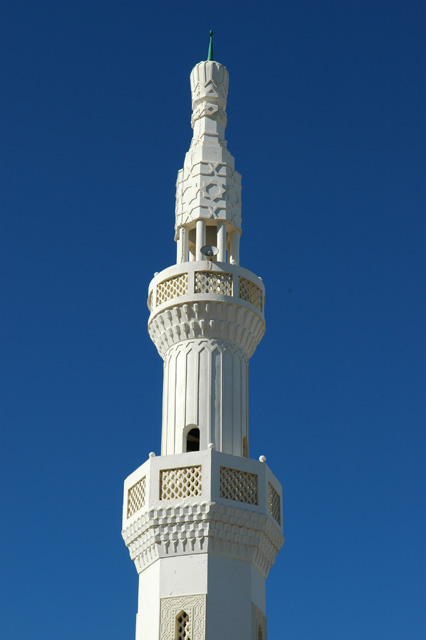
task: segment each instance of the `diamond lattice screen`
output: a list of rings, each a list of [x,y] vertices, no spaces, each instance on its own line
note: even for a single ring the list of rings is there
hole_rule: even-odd
[[[195,272],[195,293],[206,293],[232,296],[232,274],[205,271]]]
[[[170,278],[158,284],[156,291],[156,304],[157,306],[173,298],[183,296],[188,293],[188,274],[186,273]]]
[[[130,488],[128,493],[127,519],[133,515],[141,509],[145,505],[146,483],[146,477],[144,477]]]
[[[225,467],[220,467],[220,497],[255,505],[259,504],[258,503],[257,474],[242,471]]]
[[[190,640],[189,623],[189,615],[184,611],[177,616],[176,625],[176,636],[177,640]]]
[[[281,516],[280,497],[279,493],[274,488],[271,483],[269,483],[268,500],[268,506],[269,512],[281,526]]]
[[[262,290],[256,285],[250,281],[245,278],[241,277],[239,279],[239,297],[244,300],[249,302],[255,306],[261,311],[263,310]]]
[[[160,471],[160,499],[166,500],[200,496],[202,488],[202,479],[201,466],[186,467]]]

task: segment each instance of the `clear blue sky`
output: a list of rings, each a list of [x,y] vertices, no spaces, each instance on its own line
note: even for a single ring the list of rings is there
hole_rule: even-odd
[[[425,638],[425,345],[425,45],[425,5],[419,0],[373,0],[250,2],[2,1],[0,7],[1,101],[0,201],[1,345],[1,636],[6,640],[118,640],[134,638],[138,577],[120,535],[123,480],[153,451],[160,452],[162,363],[147,335],[146,289],[153,273],[174,263],[174,183],[191,138],[189,76],[192,66],[206,57],[209,28],[215,30],[215,56],[230,72],[227,140],[243,178],[242,264],[264,278],[267,292],[267,333],[252,360],[250,407],[251,458],[263,454],[283,485],[286,542],[268,580],[267,610],[270,640],[419,640]]]

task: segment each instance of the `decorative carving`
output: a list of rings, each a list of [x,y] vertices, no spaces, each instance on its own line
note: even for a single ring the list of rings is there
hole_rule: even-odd
[[[176,616],[175,623],[175,637],[179,640],[190,640],[191,633],[190,622],[190,618],[186,611],[182,611]]]
[[[214,61],[204,61],[196,65],[192,71],[190,77],[192,100],[192,108],[194,109],[199,101],[206,100],[214,104],[218,104],[225,109],[229,83],[229,75],[227,69],[222,65]]]
[[[200,218],[227,220],[237,228],[241,230],[241,175],[233,169],[233,163],[203,160],[192,164],[185,162],[184,168],[178,172],[176,195],[176,227]]]
[[[239,296],[240,298],[249,302],[255,306],[263,313],[263,297],[261,289],[251,281],[241,276],[240,275],[239,282]]]
[[[252,638],[255,640],[267,640],[267,622],[265,614],[253,603],[252,604],[253,633]]]
[[[176,597],[162,598],[160,605],[160,640],[180,640],[183,638],[190,640],[205,640],[206,618],[206,595],[186,595]],[[178,624],[182,629],[182,631],[176,628],[176,621],[181,616],[182,622]]]
[[[265,327],[262,319],[248,308],[229,303],[212,300],[208,302],[199,302],[185,303],[160,312],[150,319],[148,328],[150,336],[155,344],[160,355],[164,359],[167,350],[175,344],[187,340],[205,338],[231,342],[241,349],[247,359],[251,357],[257,345],[264,335]]]
[[[186,156],[183,169],[179,171],[176,186],[176,228],[202,218],[209,220],[226,220],[237,229],[241,231],[241,175],[234,170],[234,159],[227,149],[224,135],[227,119],[225,108],[229,81],[228,73],[225,67],[213,61],[207,61],[196,65],[191,74],[192,106],[193,110],[191,122],[194,132],[190,150]],[[207,128],[201,122],[207,118],[210,124]],[[215,151],[216,161],[212,161],[212,146]]]
[[[160,475],[160,500],[181,499],[191,497],[200,496],[202,489],[202,479],[201,466],[192,466],[190,467],[184,467],[165,470],[161,470]]]
[[[200,271],[195,273],[195,280],[194,293],[225,295],[232,296],[232,283],[233,279],[232,274],[220,272]]]
[[[269,481],[268,486],[268,508],[269,512],[279,525],[281,525],[281,514],[280,495]]]
[[[156,290],[156,306],[157,306],[168,300],[186,295],[188,292],[188,273],[182,273],[182,274],[168,279],[158,284]]]
[[[143,508],[145,504],[146,484],[146,477],[144,477],[130,488],[128,494],[127,518],[129,518]]]
[[[226,467],[220,467],[220,493],[221,497],[245,503],[257,505],[258,501],[257,475],[239,470]]]
[[[172,505],[162,508],[154,508],[141,512],[138,518],[127,525],[122,534],[127,547],[139,573],[159,558],[180,555],[211,552],[219,555],[249,562],[266,578],[284,541],[280,530],[267,515],[247,510],[237,506],[227,506],[209,502],[195,502],[191,504]]]

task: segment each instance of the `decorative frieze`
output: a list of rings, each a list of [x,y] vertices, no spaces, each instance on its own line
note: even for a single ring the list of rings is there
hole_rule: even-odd
[[[203,502],[198,504],[173,505],[162,508],[157,508],[142,512],[138,519],[130,523],[123,531],[123,537],[138,571],[142,571],[157,559],[172,556],[212,552],[219,555],[249,562],[266,578],[284,541],[281,532],[267,515],[231,506]]]
[[[188,225],[197,219],[214,220],[226,220],[237,229],[241,229],[241,176],[228,162],[217,160],[204,159],[191,163],[186,163],[183,169],[179,171],[176,186],[176,229],[183,225]]]
[[[150,318],[148,329],[151,338],[155,344],[159,353],[163,358],[170,347],[182,341],[205,338],[232,342],[240,348],[248,359],[252,356],[265,331],[263,319],[246,307],[219,301],[214,300],[206,302],[202,301],[198,302],[184,303],[159,312]]]

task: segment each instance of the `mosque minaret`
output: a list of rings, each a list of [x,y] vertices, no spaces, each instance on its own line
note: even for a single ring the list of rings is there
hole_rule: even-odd
[[[259,460],[249,459],[248,388],[248,362],[264,334],[264,287],[261,279],[238,263],[241,231],[241,179],[225,141],[226,111],[229,77],[226,67],[213,60],[212,32],[208,60],[198,63],[191,73],[193,139],[177,179],[175,237],[177,248],[177,263],[156,274],[149,287],[149,334],[164,362],[161,456],[149,455],[149,459],[127,478],[124,486],[123,537],[139,575],[139,595],[135,640],[266,640],[265,581],[282,543],[282,487],[261,456]]]

